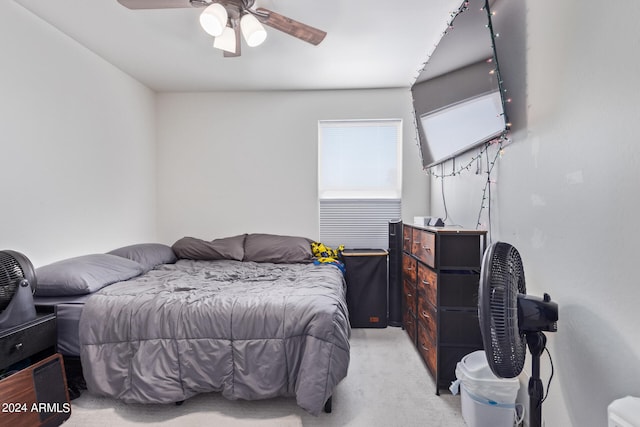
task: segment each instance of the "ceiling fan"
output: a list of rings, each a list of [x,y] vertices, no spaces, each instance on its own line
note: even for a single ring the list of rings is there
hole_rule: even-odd
[[[262,24],[269,26],[314,45],[318,45],[326,37],[326,32],[266,9],[258,7],[254,9],[255,0],[116,0],[122,5],[130,9],[155,9],[196,7],[205,8],[200,17],[200,24],[206,32],[215,37],[214,42],[214,47],[223,50],[225,57],[236,57],[241,55],[241,33],[248,45],[252,47],[261,44],[266,38],[267,34]]]

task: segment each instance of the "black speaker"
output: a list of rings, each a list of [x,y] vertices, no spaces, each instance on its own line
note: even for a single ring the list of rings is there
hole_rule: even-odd
[[[66,385],[63,361],[59,355],[58,355],[33,368],[33,385],[35,390],[39,419],[42,424],[54,425],[60,421],[60,424],[69,418],[71,409]]]
[[[388,322],[389,326],[393,326],[402,327],[402,308],[401,304],[402,292],[402,264],[403,232],[402,230],[403,224],[401,220],[393,220],[389,222],[389,266],[388,270],[389,278],[389,294],[388,298],[389,304],[389,311]]]

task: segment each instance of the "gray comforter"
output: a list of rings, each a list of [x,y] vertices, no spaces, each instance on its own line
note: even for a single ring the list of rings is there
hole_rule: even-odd
[[[346,305],[344,280],[340,271],[332,265],[294,264],[276,264],[230,261],[202,261],[180,260],[176,264],[160,266],[140,277],[103,288],[86,302],[80,324],[81,361],[89,391],[134,403],[164,403],[180,401],[199,393],[217,391],[231,399],[262,399],[277,396],[295,396],[299,406],[313,414],[318,414],[338,383],[346,376],[349,362],[349,342],[350,330]]]

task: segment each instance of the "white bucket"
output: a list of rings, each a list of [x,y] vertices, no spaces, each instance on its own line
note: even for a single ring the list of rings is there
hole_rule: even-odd
[[[481,350],[469,354],[463,357],[456,367],[456,375],[457,379],[449,389],[456,394],[460,385],[462,386],[461,394],[462,414],[466,424],[470,427],[512,427],[515,423],[519,423],[524,416],[523,406],[515,403],[520,384],[518,378],[511,378],[505,379],[495,376],[488,365],[485,352]]]
[[[608,427],[640,427],[640,398],[638,397],[627,396],[613,401],[608,407]]]
[[[468,427],[512,427],[519,424],[524,419],[524,411],[521,404],[514,404],[499,403],[470,394],[466,389],[466,387],[463,383],[461,391],[461,405],[463,418]]]
[[[518,378],[500,378],[494,375],[489,366],[487,361],[485,351],[479,350],[466,355],[457,364],[455,373],[458,380],[462,382],[471,394],[483,398],[499,403],[513,404],[515,402],[520,385]]]

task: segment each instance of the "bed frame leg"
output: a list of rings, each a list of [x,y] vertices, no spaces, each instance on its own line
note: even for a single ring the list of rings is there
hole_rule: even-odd
[[[332,411],[332,397],[331,395],[325,403],[324,408],[324,412],[327,413],[331,413]]]

